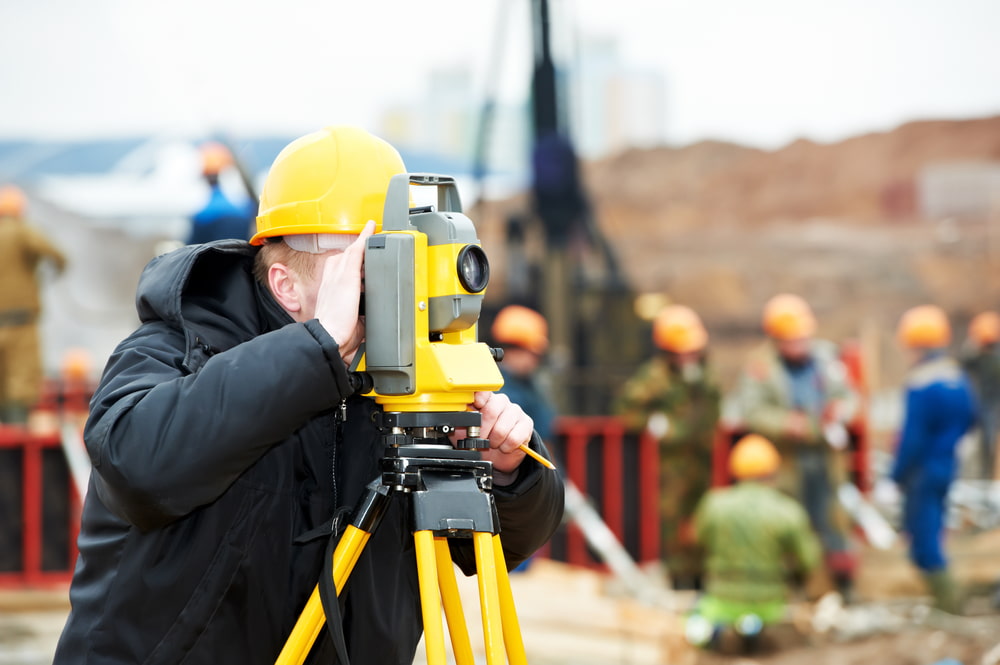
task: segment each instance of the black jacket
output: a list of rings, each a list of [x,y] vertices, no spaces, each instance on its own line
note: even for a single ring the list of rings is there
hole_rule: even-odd
[[[295,538],[327,522],[338,507],[353,508],[365,485],[377,477],[383,445],[370,417],[377,405],[370,399],[350,395],[348,376],[335,342],[317,320],[295,324],[251,274],[255,248],[239,240],[185,247],[153,260],[140,278],[136,302],[142,325],[113,352],[93,400],[84,437],[93,465],[79,539],[79,557],[70,593],[72,609],[55,655],[55,664],[273,664],[320,575],[325,544],[322,540],[296,545]],[[344,628],[352,664],[411,663],[421,632],[413,542],[403,495],[396,495],[352,572],[342,596]],[[509,568],[546,542],[562,518],[563,490],[558,477],[526,458],[513,485],[493,489]],[[323,631],[309,662],[332,662],[331,642]],[[453,556],[465,572],[475,571],[471,552],[458,549]],[[342,424],[337,416],[345,398],[348,416]]]

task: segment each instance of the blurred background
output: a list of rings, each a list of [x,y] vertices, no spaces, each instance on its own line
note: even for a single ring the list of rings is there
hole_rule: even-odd
[[[467,214],[475,221],[494,271],[480,328],[486,338],[492,316],[509,302],[533,306],[548,318],[551,345],[544,379],[560,415],[605,416],[619,387],[653,351],[650,322],[664,304],[681,303],[698,310],[710,334],[712,359],[724,388],[732,386],[749,348],[761,341],[760,309],[775,292],[799,293],[814,308],[821,336],[861,349],[874,447],[888,448],[899,421],[899,391],[906,365],[892,335],[903,310],[925,302],[942,306],[952,320],[956,350],[973,315],[999,305],[1000,265],[1000,4],[990,0],[917,1],[687,0],[505,0],[402,2],[176,0],[168,3],[39,1],[0,3],[0,182],[16,184],[28,194],[27,217],[68,256],[66,273],[43,272],[42,345],[46,372],[55,377],[70,350],[87,349],[94,380],[114,346],[135,327],[134,288],[145,263],[184,240],[207,195],[198,146],[211,139],[230,146],[239,168],[222,173],[221,186],[235,202],[253,199],[278,151],[294,138],[329,124],[358,124],[397,146],[409,170],[456,176]]]
[[[605,333],[609,303],[594,293],[610,290],[616,303],[647,294],[691,305],[705,317],[724,377],[731,374],[728,349],[757,334],[760,305],[777,290],[797,291],[816,308],[823,334],[837,337],[869,335],[875,381],[898,379],[898,365],[879,337],[910,304],[935,300],[956,317],[956,325],[995,300],[999,166],[1000,46],[995,36],[1000,10],[990,1],[930,2],[732,2],[553,1],[548,4],[544,54],[538,2],[345,3],[293,0],[289,3],[188,1],[151,5],[109,0],[81,4],[53,0],[0,5],[0,85],[6,101],[0,120],[0,180],[17,184],[31,195],[30,215],[70,256],[69,279],[48,282],[44,330],[45,360],[53,372],[67,347],[84,344],[100,360],[134,324],[131,300],[138,272],[163,241],[182,239],[208,192],[198,170],[198,143],[223,139],[258,186],[278,151],[293,138],[328,124],[359,124],[398,146],[410,170],[454,174],[495,265],[490,305],[526,298],[524,270],[545,270],[544,247],[570,244],[567,271],[580,306],[559,314],[549,302],[561,409],[599,412],[609,389],[645,351],[646,331],[631,325]],[[545,224],[531,200],[538,137],[555,130],[579,158],[579,216],[536,249],[533,233]],[[247,196],[234,171],[222,181],[233,199]],[[648,317],[658,301],[649,297],[636,316]],[[536,299],[557,289],[533,288]]]

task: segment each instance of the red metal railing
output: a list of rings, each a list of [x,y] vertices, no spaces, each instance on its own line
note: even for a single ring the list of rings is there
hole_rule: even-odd
[[[596,510],[632,557],[639,563],[655,561],[660,554],[659,495],[659,467],[657,443],[649,434],[629,434],[619,418],[611,416],[563,417],[556,419],[554,441],[550,443],[556,464],[567,479],[592,500]],[[570,521],[561,527],[542,552],[543,556],[581,566],[599,568],[603,566],[598,557],[588,549],[584,536],[575,524]],[[850,439],[848,451],[851,479],[865,492],[871,486],[867,467],[868,451],[867,428],[862,418],[849,427]],[[720,425],[716,432],[711,464],[713,486],[729,485],[728,458],[730,449],[740,435],[741,431]]]
[[[67,584],[70,580],[77,555],[76,543],[79,532],[81,498],[72,479],[63,450],[61,424],[68,423],[73,427],[83,427],[93,386],[86,382],[53,380],[46,382],[42,398],[33,410],[27,426],[0,425],[0,452],[6,465],[4,476],[11,486],[20,485],[20,491],[3,492],[2,510],[13,523],[4,524],[5,567],[0,572],[0,587],[42,587]],[[12,554],[19,551],[15,562]],[[79,445],[75,440],[68,445]]]
[[[54,517],[45,515],[43,511],[46,501],[45,493],[53,490],[44,483],[46,464],[64,464],[61,448],[62,444],[60,433],[34,434],[22,427],[0,426],[0,450],[20,452],[21,495],[20,500],[20,569],[0,571],[0,586],[35,587],[66,583],[70,579],[76,556],[76,544],[79,528],[80,499],[67,473],[65,487],[58,487],[58,495],[67,497],[68,504],[55,511],[56,515],[63,514],[65,523],[49,525],[45,522]],[[45,526],[63,532],[67,545],[64,558],[52,568],[43,561]],[[17,512],[16,507],[8,506],[5,510],[8,515]],[[46,451],[53,451],[56,455],[45,455]],[[8,539],[16,529],[8,531]],[[10,541],[4,546],[13,549]],[[18,455],[10,455],[14,460]]]

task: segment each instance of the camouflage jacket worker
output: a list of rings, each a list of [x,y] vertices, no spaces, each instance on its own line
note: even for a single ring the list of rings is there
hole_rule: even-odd
[[[702,364],[694,376],[685,377],[678,371],[672,368],[665,355],[659,355],[645,363],[626,383],[612,411],[621,417],[629,431],[636,432],[648,429],[661,441],[661,454],[669,454],[674,451],[689,452],[693,449],[709,453],[720,411],[721,392],[709,369]]]
[[[698,371],[685,377],[661,355],[647,362],[626,384],[614,407],[614,412],[621,417],[630,432],[648,431],[659,440],[659,504],[662,556],[676,585],[683,588],[696,585],[703,569],[703,557],[693,540],[691,520],[698,502],[711,485],[712,471],[712,451],[716,427],[720,412],[721,391],[712,376],[702,364],[693,368]]]
[[[761,434],[773,442],[782,455],[782,470],[779,476],[779,485],[798,495],[795,468],[796,455],[790,453],[804,449],[822,450],[832,473],[831,481],[840,481],[843,474],[839,452],[847,442],[842,428],[854,421],[859,409],[859,396],[850,384],[846,368],[839,358],[836,346],[827,340],[813,340],[810,360],[813,397],[803,405],[798,404],[792,375],[772,344],[768,343],[752,352],[739,379],[734,397],[743,429]],[[791,421],[803,414],[809,419],[804,437],[798,438],[790,435]]]

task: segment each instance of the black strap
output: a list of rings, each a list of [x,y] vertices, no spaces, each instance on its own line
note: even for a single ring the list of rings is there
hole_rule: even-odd
[[[328,539],[322,575],[319,584],[320,597],[326,618],[327,627],[336,653],[336,662],[340,665],[349,665],[349,661],[343,629],[343,621],[333,576],[333,556],[336,544],[339,539],[335,530]],[[336,517],[333,523],[336,527]]]
[[[295,543],[300,544],[312,541],[324,536],[328,537],[321,576],[318,584],[320,596],[329,634],[334,647],[336,658],[335,663],[342,665],[349,665],[346,643],[343,631],[343,621],[333,576],[333,557],[341,532],[341,525],[350,512],[349,508],[341,507],[331,519],[318,527],[297,537]]]

